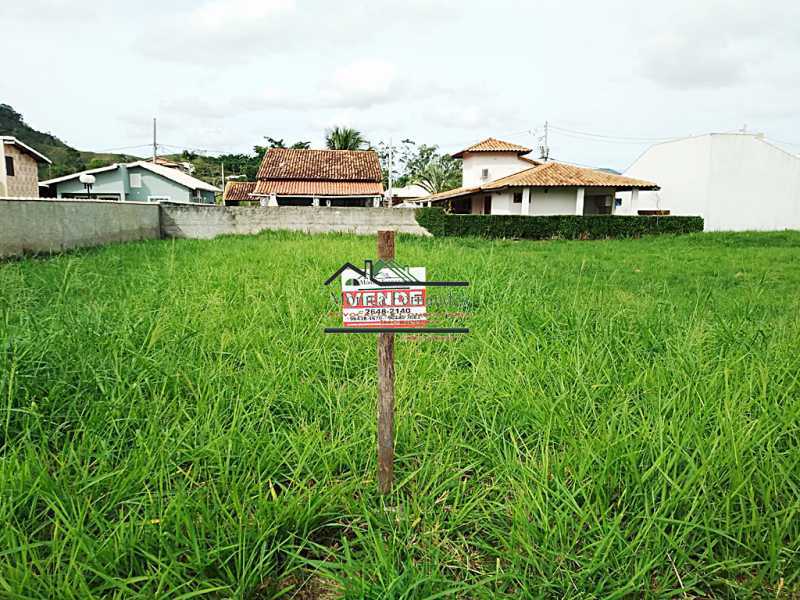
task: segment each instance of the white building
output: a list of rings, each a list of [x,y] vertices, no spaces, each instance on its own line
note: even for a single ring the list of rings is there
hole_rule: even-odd
[[[636,214],[640,211],[664,210],[673,215],[700,215],[704,217],[706,230],[779,230],[800,228],[800,157],[789,153],[763,139],[763,135],[724,133],[702,135],[656,144],[650,148],[625,172],[626,176],[655,180],[662,186],[660,190],[641,192],[635,205],[624,207],[627,214]]]
[[[451,212],[467,214],[530,215],[582,215],[615,214],[617,193],[630,190],[635,197],[640,190],[657,190],[659,186],[650,182],[555,162],[541,162],[524,157],[532,151],[525,147],[492,138],[489,138],[452,156],[463,159],[463,184],[460,188],[418,199],[417,203],[447,206]]]
[[[393,187],[385,192],[385,198],[387,199],[391,196],[393,205],[396,205],[409,202],[425,196],[429,195],[428,191],[420,185],[416,184],[411,184],[401,187]]]

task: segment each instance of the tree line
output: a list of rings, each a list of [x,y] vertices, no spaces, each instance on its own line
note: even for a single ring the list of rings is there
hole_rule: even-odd
[[[378,154],[381,165],[384,187],[388,188],[390,155],[392,155],[392,186],[399,187],[414,184],[420,185],[429,193],[437,193],[461,186],[461,161],[441,152],[437,145],[419,144],[409,139],[404,139],[398,144],[389,144],[382,141],[373,146],[359,130],[346,127],[335,127],[325,132],[326,148],[336,150],[374,150]],[[256,179],[258,170],[265,153],[272,148],[308,149],[311,145],[310,141],[298,141],[289,143],[284,140],[265,136],[265,145],[254,145],[252,154],[226,154],[215,158],[216,162],[224,165],[226,175],[239,175],[244,179],[252,181]],[[198,158],[197,154],[185,150],[180,158],[194,162]],[[204,175],[198,170],[197,176]]]

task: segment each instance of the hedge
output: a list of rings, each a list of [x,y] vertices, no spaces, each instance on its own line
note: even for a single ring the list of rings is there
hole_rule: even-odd
[[[704,224],[703,218],[698,216],[652,216],[596,215],[585,216],[571,215],[542,216],[494,215],[466,215],[450,214],[439,208],[429,207],[416,210],[416,222],[435,236],[467,236],[487,238],[540,239],[594,239],[638,237],[642,235],[702,233]]]

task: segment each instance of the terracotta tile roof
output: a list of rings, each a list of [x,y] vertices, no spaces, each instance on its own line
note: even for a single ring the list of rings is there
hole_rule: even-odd
[[[622,191],[634,189],[647,190],[656,190],[661,189],[657,184],[651,182],[613,174],[601,171],[553,162],[548,162],[485,184],[481,186],[469,188],[463,187],[436,194],[414,199],[413,202],[435,202],[487,191],[494,191],[510,187],[607,187]]]
[[[554,162],[549,162],[488,183],[482,186],[482,190],[493,190],[508,187],[613,187],[619,189],[633,189],[654,190],[661,189],[655,183],[614,174],[602,171]]]
[[[474,187],[470,188],[464,187],[460,187],[443,192],[413,199],[412,202],[434,202],[459,197],[476,193],[481,191],[481,187]]]
[[[253,200],[250,196],[253,192],[257,182],[239,181],[228,181],[223,194],[223,201],[240,201]]]
[[[521,155],[527,154],[532,151],[530,148],[493,138],[488,138],[484,140],[452,155],[455,158],[462,158],[465,152],[514,152]]]
[[[294,196],[316,196],[320,197],[333,196],[377,196],[383,194],[383,187],[381,182],[363,181],[340,181],[265,179],[257,182],[255,189],[253,193],[257,195],[268,195],[272,194]]]
[[[261,180],[272,179],[316,181],[344,181],[381,182],[382,178],[380,165],[377,153],[372,151],[281,149],[275,148],[267,151],[262,161],[257,178]]]

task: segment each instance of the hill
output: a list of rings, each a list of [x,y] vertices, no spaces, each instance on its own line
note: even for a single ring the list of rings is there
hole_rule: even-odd
[[[39,175],[40,179],[46,179],[63,175],[90,168],[95,168],[118,162],[127,162],[139,159],[134,156],[122,154],[104,153],[97,153],[89,151],[80,151],[70,146],[54,135],[36,130],[25,122],[22,115],[6,104],[0,104],[0,135],[11,135],[45,155],[52,161],[53,165],[40,165]]]

